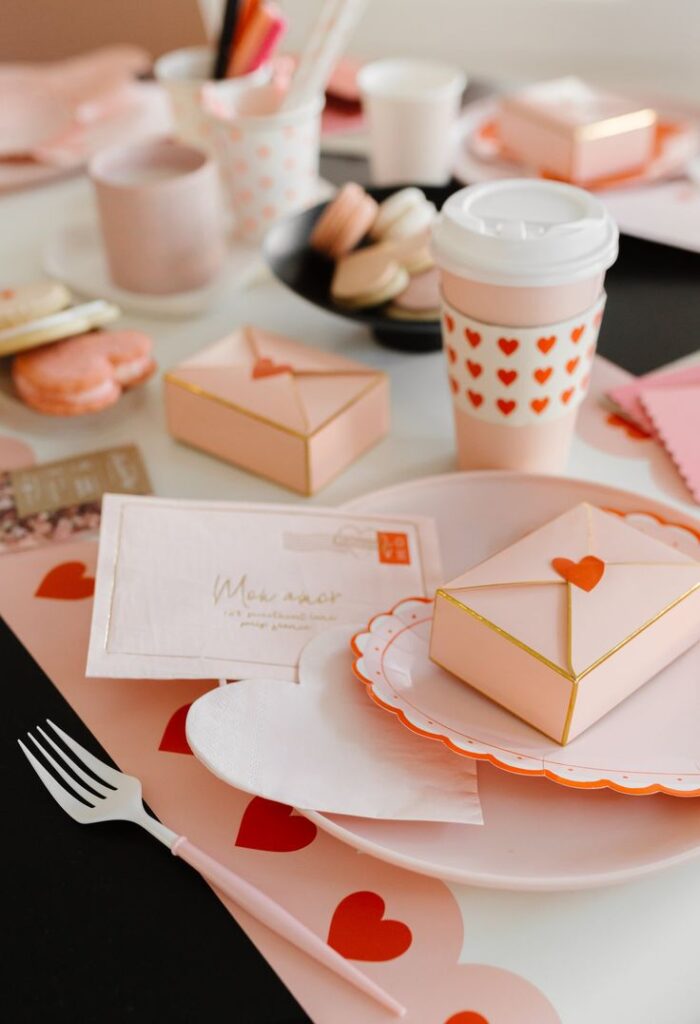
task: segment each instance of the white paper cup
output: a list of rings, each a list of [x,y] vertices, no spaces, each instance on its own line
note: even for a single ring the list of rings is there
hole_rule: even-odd
[[[375,184],[392,184],[398,182],[416,182],[426,184],[445,184],[450,178],[454,141],[454,130],[466,81],[464,73],[455,67],[437,62],[398,58],[377,61],[363,67],[358,76],[358,82],[369,124],[371,174]]]
[[[198,46],[171,51],[158,59],[154,66],[155,77],[166,88],[173,112],[178,138],[186,143],[206,148],[211,152],[213,148],[210,123],[202,105],[204,87],[220,90],[226,95],[248,88],[266,83],[271,78],[271,65],[264,65],[249,74],[215,82],[211,79],[215,55],[213,49],[207,46]]]
[[[324,102],[322,96],[293,109],[267,113],[262,112],[278,100],[271,85],[251,91],[225,115],[218,102],[215,109],[209,108],[225,195],[234,217],[234,229],[237,236],[250,241],[260,241],[270,226],[277,220],[312,204],[318,194],[321,114]]]

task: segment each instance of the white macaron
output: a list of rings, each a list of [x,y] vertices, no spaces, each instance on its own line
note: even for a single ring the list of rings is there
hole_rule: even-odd
[[[408,187],[393,194],[381,203],[370,233],[373,238],[380,240],[397,240],[411,237],[423,231],[431,225],[437,213],[434,204],[428,201],[424,193],[417,187]]]

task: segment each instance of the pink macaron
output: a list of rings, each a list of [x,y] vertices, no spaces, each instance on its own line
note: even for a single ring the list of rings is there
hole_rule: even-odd
[[[316,223],[310,237],[310,244],[314,249],[335,259],[347,254],[362,240],[374,223],[378,207],[374,199],[357,183],[347,183],[339,191],[332,201],[328,204]]]
[[[152,342],[149,336],[139,331],[119,330],[90,332],[17,355],[12,365],[12,377],[17,392],[24,402],[36,410],[50,415],[71,416],[100,411],[114,404],[124,390],[145,381],[154,371],[156,365],[152,357]]]

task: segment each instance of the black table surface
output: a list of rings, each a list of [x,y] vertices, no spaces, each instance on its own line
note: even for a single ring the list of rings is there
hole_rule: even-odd
[[[79,827],[60,810],[29,769],[14,741],[47,716],[100,756],[107,757],[54,687],[5,625],[0,623],[0,654],[7,699],[0,718],[0,758],[5,825],[2,834],[3,921],[5,955],[1,957],[2,1015],[6,1021],[137,1022],[226,1020],[234,1024],[298,1024],[309,1019],[198,875],[136,827],[114,823],[93,828]],[[700,256],[630,238],[621,238],[620,259],[607,276],[608,305],[599,344],[601,353],[637,375],[697,350],[700,340]],[[357,161],[326,159],[323,173],[336,182],[365,179],[365,165]],[[430,358],[394,353],[395,360]]]

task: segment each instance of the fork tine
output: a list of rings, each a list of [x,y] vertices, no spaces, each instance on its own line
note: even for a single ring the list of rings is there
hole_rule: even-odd
[[[96,757],[68,735],[49,719],[45,720],[70,749],[81,758],[85,765],[97,774],[102,782],[117,790],[124,777],[123,773],[111,767]]]
[[[83,820],[90,809],[81,803],[56,780],[19,738],[18,743],[25,756],[49,792],[61,807],[76,820]]]
[[[29,738],[41,753],[44,757],[77,795],[86,800],[93,806],[97,804],[102,798],[89,792],[82,784],[74,779],[64,768],[61,763],[50,754],[39,742],[33,734],[28,733]]]
[[[88,789],[94,790],[97,796],[103,798],[107,796],[112,790],[108,788],[106,783],[96,781],[93,777],[83,770],[81,763],[72,758],[38,725],[37,730],[41,735],[54,749],[61,758],[63,763],[69,767],[79,778],[83,780]],[[42,750],[46,757],[50,756],[46,752]]]

